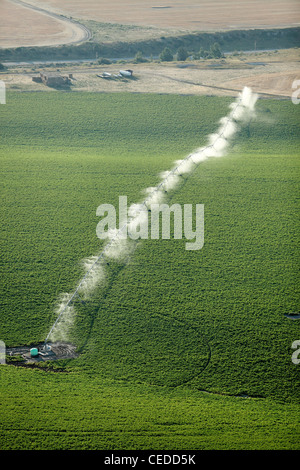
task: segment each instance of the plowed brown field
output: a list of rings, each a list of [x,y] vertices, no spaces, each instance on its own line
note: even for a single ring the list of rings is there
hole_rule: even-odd
[[[108,1],[90,0],[70,0],[63,2],[59,0],[30,0],[30,2],[65,14],[69,14],[76,18],[82,18],[105,22],[112,22],[129,24],[152,25],[159,27],[168,27],[192,30],[246,29],[256,27],[261,28],[290,26],[300,23],[300,4],[298,0],[231,0],[227,1],[221,0],[128,0],[112,0]]]
[[[0,36],[0,47],[8,47],[50,45],[78,42],[81,32],[76,26],[61,19],[51,17],[40,11],[24,7],[24,3],[54,13],[72,17],[76,19],[91,20],[106,23],[114,23],[156,27],[158,35],[167,29],[186,31],[209,31],[243,29],[260,28],[279,28],[300,25],[300,2],[296,0],[233,0],[229,1],[219,0],[163,0],[112,0],[108,1],[94,0],[70,0],[63,2],[59,0],[25,0],[22,5],[12,0],[1,0]]]

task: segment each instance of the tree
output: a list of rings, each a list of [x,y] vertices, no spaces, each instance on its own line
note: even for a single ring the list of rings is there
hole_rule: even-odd
[[[199,51],[199,58],[206,58],[208,54],[209,53],[205,50],[204,49],[202,46]]]
[[[99,58],[98,60],[98,64],[102,64],[105,65],[110,64],[112,63],[110,59],[104,58]]]
[[[134,63],[140,63],[147,62],[147,59],[144,58],[142,52],[140,51],[138,51],[135,56]]]
[[[159,57],[161,61],[172,61],[173,59],[173,55],[171,51],[168,47],[165,47],[163,51],[161,53]]]
[[[187,49],[182,46],[177,50],[177,52],[176,56],[178,61],[185,61],[188,57],[189,55]]]
[[[220,48],[219,44],[216,41],[210,48],[210,52],[213,57],[216,58],[221,58],[223,55]]]

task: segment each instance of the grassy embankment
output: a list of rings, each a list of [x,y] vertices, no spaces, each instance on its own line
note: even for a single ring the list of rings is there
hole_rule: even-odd
[[[223,52],[272,49],[281,49],[299,47],[299,28],[269,29],[265,30],[261,29],[228,31],[205,33],[182,31],[169,31],[132,25],[124,25],[100,23],[93,21],[84,22],[92,32],[92,39],[77,45],[23,47],[0,49],[0,61],[60,60],[83,59],[96,59],[100,57],[113,58],[124,58],[133,57],[140,51],[146,56],[158,56],[166,46],[170,48],[174,55],[181,45],[191,52],[199,52],[200,48],[209,49],[211,45],[217,42]]]

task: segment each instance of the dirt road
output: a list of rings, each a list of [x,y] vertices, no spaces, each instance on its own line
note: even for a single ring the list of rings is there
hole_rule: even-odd
[[[2,0],[1,5],[1,13],[0,24],[1,32],[0,47],[39,46],[69,44],[76,44],[87,40],[91,38],[91,33],[88,28],[63,15],[49,11],[47,9],[19,0]]]
[[[298,48],[286,50],[248,54],[242,54],[217,60],[177,62],[171,63],[160,63],[156,62],[136,64],[130,63],[121,65],[117,63],[106,65],[100,65],[96,63],[76,64],[55,64],[48,66],[47,71],[59,71],[64,75],[71,73],[74,77],[70,91],[117,92],[150,93],[166,93],[200,95],[234,96],[247,85],[262,96],[284,99],[290,99],[293,91],[293,83],[300,78],[300,65]],[[32,81],[32,76],[37,76],[44,66],[23,64],[18,66],[9,66],[8,70],[1,72],[0,77],[5,83],[7,90],[26,91],[54,91],[43,84]],[[133,77],[129,78],[117,76],[121,67],[133,69]],[[104,71],[112,75],[110,79],[100,78]]]

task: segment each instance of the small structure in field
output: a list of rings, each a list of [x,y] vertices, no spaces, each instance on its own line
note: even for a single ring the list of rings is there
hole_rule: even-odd
[[[33,76],[32,78],[32,82],[33,81],[37,83],[42,83],[42,78],[39,76]]]
[[[69,74],[69,76],[64,76],[56,72],[55,73],[51,72],[40,72],[40,76],[36,77],[32,77],[32,81],[39,83],[43,83],[47,86],[54,87],[61,87],[70,85],[71,81],[71,78],[73,78],[72,74]]]

